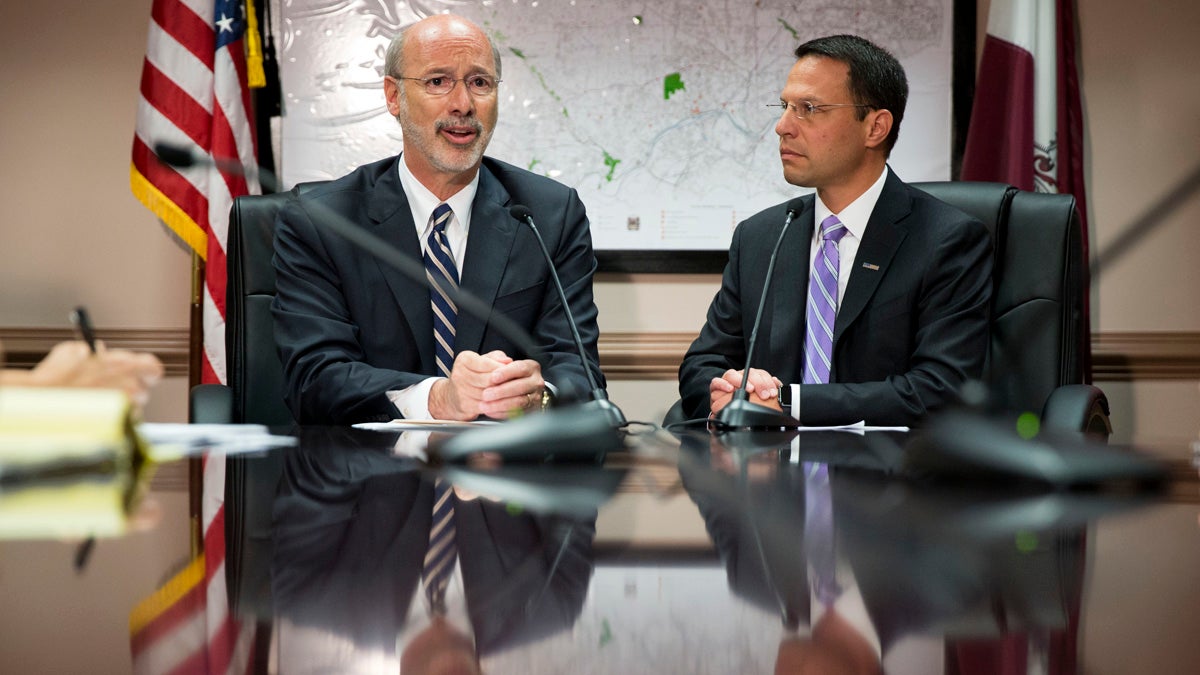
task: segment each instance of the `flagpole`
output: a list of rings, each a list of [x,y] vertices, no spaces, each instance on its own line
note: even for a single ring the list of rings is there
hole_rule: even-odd
[[[189,346],[188,391],[201,383],[202,372],[203,338],[203,300],[205,277],[205,261],[194,249],[191,253],[191,286],[189,316]],[[203,459],[198,457],[193,457],[188,460],[189,470],[189,516],[190,550],[193,558],[201,554],[203,547],[202,505],[203,485]]]

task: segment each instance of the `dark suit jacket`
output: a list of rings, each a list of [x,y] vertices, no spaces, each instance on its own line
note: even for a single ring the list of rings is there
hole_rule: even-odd
[[[384,392],[405,388],[435,374],[432,310],[427,287],[356,248],[321,225],[322,215],[332,212],[375,233],[418,262],[422,259],[418,237],[398,174],[397,156],[360,167],[346,176],[308,191],[282,209],[276,223],[275,259],[277,294],[273,304],[276,342],[285,374],[285,400],[300,423],[349,423],[386,420],[400,416]],[[538,358],[546,380],[571,393],[589,390],[567,323],[534,236],[507,212],[510,205],[523,204],[531,209],[557,269],[592,364],[598,364],[596,310],[592,294],[592,277],[596,266],[585,209],[572,188],[486,157],[481,167],[464,261],[460,261],[461,288],[528,331],[543,353],[530,356],[496,331],[487,317],[475,317],[460,309],[456,326],[456,351],[471,350],[483,353],[499,348],[514,358]],[[598,367],[593,365],[594,376],[603,383]]]
[[[782,624],[792,629],[810,623],[810,591],[808,582],[804,541],[805,507],[803,474],[783,467],[776,475],[759,481],[728,475],[702,465],[707,459],[707,452],[696,453],[685,436],[684,447],[689,451],[681,456],[678,468],[683,486],[704,519],[707,531],[726,570],[730,590],[739,597],[765,610],[779,612]]]
[[[913,425],[929,412],[953,401],[965,380],[981,377],[988,343],[989,312],[992,286],[992,247],[984,224],[908,185],[890,172],[863,236],[835,325],[831,384],[802,386],[800,412],[803,423],[817,425],[865,421],[883,425]],[[694,418],[709,415],[709,381],[729,369],[742,370],[770,255],[785,220],[785,204],[779,204],[741,222],[735,232],[721,286],[710,307],[706,323],[680,367],[680,388],[685,413]],[[810,250],[814,224],[814,196],[808,196],[781,247],[752,365],[765,370],[787,383],[801,382]]]
[[[340,447],[317,453],[289,452],[279,493],[274,502],[274,547],[271,577],[276,616],[300,624],[322,627],[350,638],[359,648],[393,651],[412,602],[419,601],[420,576],[428,544],[434,495],[431,481],[422,478],[413,461],[394,458],[381,451]],[[570,627],[582,611],[593,567],[594,520],[509,513],[508,506],[481,499],[455,503],[456,538],[468,610],[478,651],[481,656],[535,641]]]

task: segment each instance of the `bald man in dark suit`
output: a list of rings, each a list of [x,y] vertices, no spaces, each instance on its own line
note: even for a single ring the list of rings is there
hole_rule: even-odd
[[[383,84],[389,112],[399,120],[404,136],[403,154],[360,167],[348,175],[299,194],[277,217],[275,247],[276,295],[273,306],[276,342],[285,373],[285,398],[297,422],[342,424],[398,418],[470,420],[481,416],[500,419],[545,408],[557,393],[591,390],[547,266],[532,232],[508,212],[513,205],[531,208],[558,273],[597,382],[605,382],[598,368],[596,308],[592,297],[592,279],[596,266],[585,209],[574,189],[483,155],[497,121],[500,63],[498,51],[479,27],[460,17],[439,13],[406,28],[389,46]],[[416,261],[443,250],[461,288],[491,307],[491,315],[480,317],[456,307],[448,328],[436,323],[429,287],[376,260],[321,226],[329,216],[360,224]],[[502,314],[532,336],[537,354],[498,331],[491,317]],[[440,306],[438,319],[452,311]]]

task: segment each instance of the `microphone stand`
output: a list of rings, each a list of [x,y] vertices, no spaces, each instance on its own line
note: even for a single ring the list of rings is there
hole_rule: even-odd
[[[747,349],[746,364],[743,370],[742,383],[734,393],[731,401],[717,413],[713,424],[719,429],[767,429],[796,428],[802,426],[800,421],[783,412],[763,405],[750,402],[747,387],[754,349],[757,341],[757,337],[773,278],[773,271],[781,245],[790,225],[799,211],[798,200],[794,200],[787,206],[787,216],[770,257],[765,279],[764,285]]]
[[[609,400],[604,389],[599,387],[592,373],[578,329],[552,258],[539,231],[534,222],[531,210],[524,205],[513,205],[509,210],[511,215],[528,226],[532,232],[547,263],[550,275],[557,293],[565,315],[590,388],[591,401],[583,405],[587,408],[594,408],[604,414],[614,428],[621,428],[628,424],[621,409]]]
[[[592,461],[624,446],[621,438],[610,424],[612,417],[605,411],[594,412],[589,408],[578,407],[526,416],[495,427],[489,426],[460,433],[451,444],[455,451],[444,459],[465,461],[471,454],[490,451],[513,461]],[[490,306],[465,290],[445,287],[426,275],[423,264],[411,259],[389,243],[317,201],[309,200],[306,204],[322,225],[358,248],[418,283],[442,289],[463,310],[485,321],[531,356],[544,353],[525,329],[504,314],[492,312]],[[233,160],[216,160],[206,155],[197,155],[187,149],[160,142],[154,145],[154,152],[163,163],[176,168],[207,166],[229,173],[246,174],[246,169]],[[258,172],[264,183],[277,185],[276,177],[264,168]]]

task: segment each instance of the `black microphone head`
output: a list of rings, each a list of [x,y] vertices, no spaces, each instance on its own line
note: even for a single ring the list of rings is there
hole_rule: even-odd
[[[154,144],[153,151],[160,161],[169,166],[177,168],[187,168],[195,165],[197,161],[193,152],[188,148],[160,141]]]
[[[802,209],[803,202],[803,198],[797,198],[790,201],[786,204],[786,211],[789,217],[794,219]]]
[[[509,210],[510,214],[519,221],[526,222],[532,218],[532,211],[527,206],[518,204],[510,207]]]

